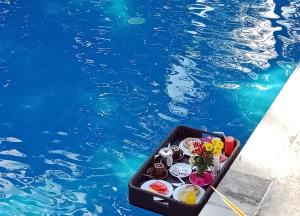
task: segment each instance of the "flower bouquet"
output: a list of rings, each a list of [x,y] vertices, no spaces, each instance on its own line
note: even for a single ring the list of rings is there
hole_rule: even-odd
[[[196,172],[193,173],[190,177],[190,181],[195,184],[198,185],[210,184],[212,180],[212,175],[215,176],[219,169],[220,165],[220,155],[223,149],[224,145],[223,141],[219,138],[212,138],[206,137],[208,138],[203,138],[201,143],[195,143],[194,145],[194,149],[191,156],[189,160],[190,165],[191,165],[196,168]],[[208,173],[207,172],[210,167],[212,167],[212,174]]]

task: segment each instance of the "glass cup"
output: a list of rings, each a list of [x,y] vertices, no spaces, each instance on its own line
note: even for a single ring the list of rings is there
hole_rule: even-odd
[[[196,204],[196,200],[197,194],[196,190],[192,187],[187,187],[187,189],[186,187],[182,193],[182,201],[186,203],[187,204],[193,205]]]
[[[234,141],[235,143],[234,137],[230,136],[226,136],[228,137],[225,137],[225,154],[228,158],[230,156],[234,148]]]
[[[186,192],[186,199],[187,197],[186,202],[188,204],[196,204],[196,191],[194,189],[190,188],[188,188]]]
[[[155,163],[154,166],[154,173],[155,177],[161,177],[163,174],[165,170],[165,167],[163,163]]]
[[[181,152],[179,148],[180,147],[176,145],[172,145],[171,148],[173,152],[173,156],[172,154],[174,160],[176,160],[180,158],[181,156]]]

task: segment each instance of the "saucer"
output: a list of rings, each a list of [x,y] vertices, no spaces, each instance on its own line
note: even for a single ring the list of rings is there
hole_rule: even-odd
[[[150,192],[162,195],[162,196],[171,197],[173,193],[173,187],[170,183],[163,180],[149,180],[145,182],[141,185],[141,187],[140,188],[144,190],[150,191]],[[158,182],[164,185],[168,188],[167,193],[165,194],[160,193],[152,189],[151,189],[150,185],[154,183],[155,183]],[[161,201],[162,199],[158,197],[153,197],[153,200],[157,200]]]
[[[192,185],[193,184],[186,184],[182,185],[176,188],[173,193],[173,197],[174,199],[182,202],[179,198],[179,195],[181,191]],[[194,186],[197,187],[199,189],[199,193],[196,196],[196,203],[194,204],[198,204],[201,200],[201,199],[205,193],[205,190],[202,188],[198,186]]]
[[[154,167],[152,167],[147,170],[147,175],[152,179],[157,179],[159,180],[164,179],[168,177],[168,170],[166,169],[164,169],[164,171],[161,176],[155,176],[154,173]]]
[[[182,160],[184,157],[185,156],[183,151],[184,150],[180,149],[180,157],[176,158],[174,158],[172,159],[176,162]]]
[[[190,166],[191,165],[189,165],[185,163],[176,163],[171,166],[169,170],[171,175],[175,177],[179,176],[180,178],[184,178],[189,176],[192,172],[192,170]]]
[[[193,154],[189,151],[191,150],[185,146],[185,143],[189,142],[187,141],[192,141],[193,143],[193,145],[198,142],[199,143],[201,143],[201,139],[197,138],[188,138],[184,139],[184,140],[180,142],[179,146],[179,150],[180,148],[184,153],[185,155],[190,156]]]

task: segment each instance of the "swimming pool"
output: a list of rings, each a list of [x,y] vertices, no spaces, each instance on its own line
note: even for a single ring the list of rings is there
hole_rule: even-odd
[[[144,160],[176,125],[183,124],[215,131],[223,130],[245,142],[280,90],[299,61],[299,2],[295,1],[237,1],[175,0],[171,1],[103,0],[48,0],[42,1],[0,0],[0,175],[0,211],[2,215],[154,215],[131,206],[127,202],[127,181]]]

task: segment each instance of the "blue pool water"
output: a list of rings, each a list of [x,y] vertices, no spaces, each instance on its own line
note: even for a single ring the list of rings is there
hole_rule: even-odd
[[[237,137],[244,143],[260,120],[292,72],[300,58],[299,54],[300,44],[299,1],[271,0],[216,0],[212,1],[200,0],[147,1],[129,0],[0,0],[0,215],[154,215],[127,204],[127,183],[130,177],[147,157],[176,125],[181,124],[217,131],[222,130]]]

